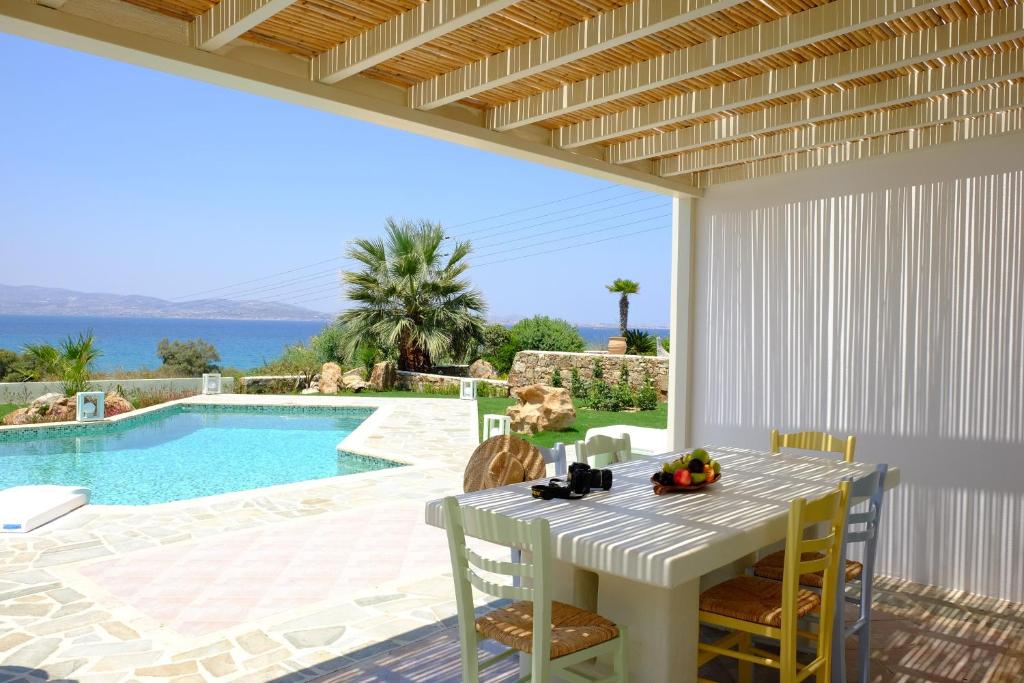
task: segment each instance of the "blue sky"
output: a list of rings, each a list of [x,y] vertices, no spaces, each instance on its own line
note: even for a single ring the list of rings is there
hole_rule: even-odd
[[[378,235],[387,216],[431,219],[474,241],[476,255],[470,277],[487,297],[492,317],[546,314],[581,322],[616,322],[616,300],[603,286],[618,276],[639,280],[642,292],[632,300],[631,320],[638,323],[668,323],[670,200],[663,197],[572,174],[14,37],[0,34],[0,149],[0,220],[4,237],[1,282],[175,298],[216,289],[215,294],[282,300],[332,312],[344,306],[333,285],[336,261],[243,285],[236,284],[340,256],[350,238]],[[586,247],[581,242],[616,238]]]

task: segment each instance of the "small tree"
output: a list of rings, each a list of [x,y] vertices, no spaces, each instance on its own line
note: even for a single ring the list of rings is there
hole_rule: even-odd
[[[637,393],[636,400],[636,407],[642,410],[653,410],[657,408],[658,400],[658,393],[648,372],[645,372],[643,385]]]
[[[553,372],[551,382],[551,386],[557,388],[561,388],[563,385],[563,381],[560,369],[556,367]]]
[[[570,392],[575,399],[585,400],[587,396],[587,388],[585,383],[581,378],[577,368],[571,368],[570,383]]]
[[[39,380],[56,376],[61,382],[62,390],[66,396],[72,396],[81,391],[87,390],[94,361],[101,355],[94,343],[94,336],[91,331],[85,334],[79,334],[77,338],[68,336],[57,348],[49,344],[26,345],[25,354],[31,361],[30,379]]]
[[[625,337],[628,327],[628,320],[629,296],[638,293],[639,289],[639,283],[631,280],[618,278],[611,284],[606,286],[609,292],[620,294],[619,303],[619,326],[621,335]]]
[[[161,359],[164,367],[173,372],[192,377],[215,371],[219,368],[213,363],[220,360],[219,354],[213,345],[202,339],[197,339],[184,341],[176,340],[172,342],[165,338],[158,343],[157,354]]]

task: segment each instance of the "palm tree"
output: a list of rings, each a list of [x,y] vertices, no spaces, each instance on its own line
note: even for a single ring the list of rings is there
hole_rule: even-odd
[[[629,295],[638,293],[639,289],[639,283],[631,280],[618,278],[611,284],[606,286],[609,292],[620,294],[619,305],[619,320],[620,334],[625,337],[628,326],[628,321]]]
[[[33,379],[40,380],[56,376],[61,382],[62,389],[67,397],[87,389],[93,363],[101,354],[95,346],[93,333],[91,331],[76,338],[69,336],[59,344],[59,348],[49,344],[33,344],[25,346],[25,353],[31,358],[33,367]]]
[[[485,305],[482,295],[462,276],[469,266],[464,260],[471,250],[470,242],[455,242],[447,253],[442,253],[442,247],[448,245],[442,226],[425,221],[400,222],[388,218],[385,236],[376,240],[358,239],[350,245],[346,255],[362,265],[361,269],[346,272],[342,275],[347,297],[355,306],[341,314],[339,319],[345,330],[343,348],[348,357],[354,357],[360,348],[396,349],[399,369],[417,371],[429,370],[434,359],[446,355],[460,360],[482,339]]]

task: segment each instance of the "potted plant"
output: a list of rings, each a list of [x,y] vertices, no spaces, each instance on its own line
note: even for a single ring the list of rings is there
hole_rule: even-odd
[[[618,278],[611,284],[606,286],[609,292],[619,294],[619,327],[620,335],[609,337],[608,350],[610,354],[624,354],[627,348],[626,337],[626,332],[628,328],[628,320],[629,296],[638,293],[640,284],[631,280]]]

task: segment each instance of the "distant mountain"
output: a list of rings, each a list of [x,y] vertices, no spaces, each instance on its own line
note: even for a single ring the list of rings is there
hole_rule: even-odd
[[[209,299],[181,302],[173,302],[153,297],[102,293],[87,293],[64,289],[29,286],[12,286],[0,284],[0,315],[32,315],[166,318],[265,320],[330,320],[330,315],[293,305],[260,301],[237,301],[225,299]]]

